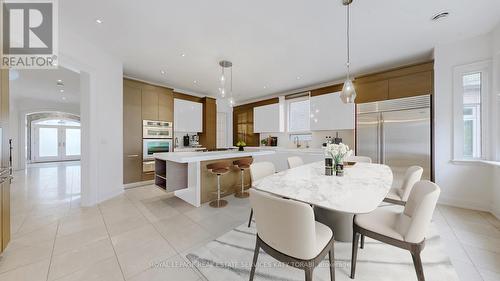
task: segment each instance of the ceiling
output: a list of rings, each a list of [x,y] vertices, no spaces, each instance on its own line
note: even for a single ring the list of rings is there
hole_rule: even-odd
[[[80,102],[80,74],[67,69],[63,67],[59,67],[58,69],[50,70],[11,70],[10,75],[10,97],[13,99],[26,99],[45,100],[54,102],[76,104]],[[64,84],[62,87],[57,85],[58,80],[62,80]],[[61,94],[61,90],[65,91]]]
[[[123,60],[125,75],[200,94],[217,95],[220,71],[218,61],[225,59],[233,62],[235,100],[240,101],[342,79],[345,72],[346,49],[345,28],[346,24],[345,9],[340,0],[261,0],[245,1],[223,0],[199,1],[149,0],[138,1],[126,0],[65,0],[60,2],[60,28],[68,28]],[[352,36],[351,66],[354,74],[430,59],[433,47],[440,42],[447,42],[488,32],[500,21],[500,0],[354,0],[351,10]],[[437,22],[430,21],[432,16],[442,11],[450,11],[450,17]],[[160,70],[166,70],[166,75],[161,75]],[[101,24],[96,23],[97,19],[102,20]]]

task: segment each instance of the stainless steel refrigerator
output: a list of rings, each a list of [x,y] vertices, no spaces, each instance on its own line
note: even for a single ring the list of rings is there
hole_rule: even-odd
[[[390,166],[393,171],[395,184],[400,184],[405,172],[407,168],[413,165],[417,165],[424,168],[423,179],[431,179],[431,95],[420,96],[369,103],[357,104],[357,111],[356,146],[358,155],[371,157],[374,163],[381,163]]]

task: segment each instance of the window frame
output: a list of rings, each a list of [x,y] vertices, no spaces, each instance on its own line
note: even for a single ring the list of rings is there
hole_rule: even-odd
[[[491,74],[492,64],[491,60],[487,60],[464,65],[457,66],[453,68],[453,153],[453,161],[470,160],[484,160],[489,159],[489,102],[491,95]],[[481,73],[481,90],[480,111],[481,141],[480,157],[468,157],[464,156],[464,97],[463,76],[475,73]]]
[[[310,98],[309,96],[305,96],[303,97],[295,98],[287,100],[286,101],[286,113],[287,111],[286,118],[286,131],[289,135],[293,134],[294,135],[309,134],[313,133],[311,132],[310,119]],[[308,130],[291,130],[290,127],[290,120],[291,112],[290,108],[293,103],[299,102],[303,102],[304,101],[308,101],[309,103],[309,112],[307,115],[308,126]]]

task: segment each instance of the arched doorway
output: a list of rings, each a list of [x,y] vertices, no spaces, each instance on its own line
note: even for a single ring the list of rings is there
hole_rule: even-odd
[[[27,133],[28,135],[26,149],[28,161],[32,163],[78,160],[81,158],[81,129],[79,116],[67,113],[55,112],[43,112],[39,113],[34,113],[27,115]]]

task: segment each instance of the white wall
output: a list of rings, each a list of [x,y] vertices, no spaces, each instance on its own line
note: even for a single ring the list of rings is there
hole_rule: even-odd
[[[15,99],[16,93],[10,92],[12,98],[10,106],[10,134],[13,141],[13,168],[16,170],[24,169],[26,156],[25,146],[26,142],[26,114],[45,111],[53,111],[71,113],[76,115],[80,115],[80,106],[77,104],[73,104],[37,99]]]
[[[227,140],[227,144],[230,148],[233,144],[233,109],[229,104],[227,100],[223,99],[218,99],[216,100],[217,106],[217,112],[222,112],[226,113],[226,118],[227,129],[226,134]]]
[[[494,40],[494,34],[492,33],[471,38],[458,42],[437,45],[434,51],[435,67],[435,93],[434,97],[435,113],[435,180],[442,190],[440,201],[442,203],[469,208],[489,211],[494,204],[492,197],[494,188],[498,189],[499,185],[494,186],[494,176],[493,170],[490,166],[479,163],[455,163],[451,161],[453,156],[453,105],[453,67],[485,60],[491,60],[493,56]],[[490,115],[490,124],[498,124],[496,117],[497,108]],[[496,134],[492,134],[491,139],[496,143]],[[497,72],[494,76],[498,83],[499,76]]]
[[[82,205],[92,205],[115,196],[123,192],[123,114],[123,65],[119,60],[79,37],[77,33],[72,32],[66,25],[61,25],[59,39],[60,65],[81,73],[80,89],[81,97],[82,150],[81,168],[82,182]]]

